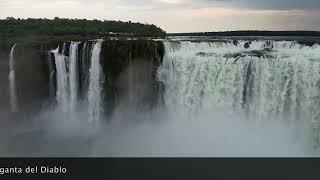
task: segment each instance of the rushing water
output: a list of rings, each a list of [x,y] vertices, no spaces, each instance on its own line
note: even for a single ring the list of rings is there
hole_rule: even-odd
[[[69,55],[70,57],[70,66],[69,64],[70,70],[70,76],[69,80],[70,84],[70,103],[71,111],[74,111],[76,107],[78,98],[79,82],[79,78],[78,73],[79,75],[78,68],[78,61],[77,57],[78,53],[78,43],[76,42],[72,42],[70,46],[70,51]]]
[[[158,82],[154,82],[149,78],[143,78],[156,67],[139,63],[135,64],[135,60],[128,56],[128,69],[123,69],[119,76],[114,78],[122,89],[124,96],[129,94],[129,99],[117,97],[111,115],[104,116],[105,109],[109,105],[108,97],[103,98],[107,90],[116,91],[117,89],[103,89],[111,84],[104,74],[113,74],[109,72],[103,72],[102,63],[109,60],[101,55],[103,42],[100,40],[83,43],[74,42],[66,43],[51,51],[48,57],[50,78],[50,94],[55,95],[57,103],[39,114],[40,129],[47,133],[36,138],[50,141],[54,144],[39,144],[45,154],[65,153],[98,156],[195,156],[310,156],[317,155],[320,142],[320,45],[307,46],[291,41],[233,41],[192,42],[188,41],[163,41],[165,50],[162,63],[156,71]],[[139,98],[139,95],[147,95],[149,90],[157,87],[161,82],[160,103],[154,108],[141,108],[135,106],[146,106],[149,101]],[[95,134],[88,133],[93,125],[100,125]],[[14,70],[13,66],[10,60],[10,70]],[[53,53],[54,61],[49,59]]]
[[[15,69],[15,62],[14,58],[15,46],[17,45],[14,45],[11,49],[10,53],[9,68],[10,66],[9,79],[10,89],[9,87],[10,95],[10,99],[11,111],[13,112],[17,112],[18,110],[17,98],[16,89]]]
[[[89,105],[88,109],[89,115],[89,122],[91,123],[95,123],[100,120],[101,113],[103,109],[102,109],[101,105],[102,99],[102,91],[103,75],[102,68],[100,64],[100,54],[102,41],[99,41],[94,44],[92,52],[91,61],[90,71],[89,80],[89,84],[88,99]]]
[[[165,48],[166,52],[162,66],[159,71],[159,79],[164,83],[166,88],[165,96],[165,104],[172,109],[183,106],[187,113],[194,114],[205,109],[210,110],[222,108],[227,109],[226,113],[232,114],[237,113],[243,114],[252,123],[259,124],[265,122],[281,121],[288,122],[289,126],[301,129],[304,127],[314,129],[313,137],[316,143],[319,144],[320,104],[320,46],[316,45],[309,47],[298,44],[292,41],[282,41],[278,42],[268,41],[253,41],[247,49],[243,48],[245,43],[241,41],[237,44],[230,42],[203,42],[199,43],[187,42],[176,42],[165,42]]]
[[[57,82],[56,97],[59,109],[60,108],[65,112],[70,112],[70,115],[76,117],[76,113],[83,110],[79,110],[80,94],[79,96],[80,88],[80,83],[83,90],[87,90],[87,93],[83,93],[87,96],[87,100],[84,101],[85,105],[84,105],[88,110],[88,123],[95,123],[101,119],[101,113],[103,110],[101,106],[102,98],[102,89],[103,77],[104,77],[100,63],[100,54],[102,41],[98,40],[99,41],[95,42],[91,51],[91,57],[88,56],[89,43],[84,43],[81,54],[81,60],[80,62],[78,50],[79,43],[75,42],[71,42],[69,50],[69,56],[65,56],[64,54],[60,54],[58,49],[52,51],[54,54],[57,74],[56,81]],[[66,44],[65,42],[61,51],[61,52],[65,52]],[[88,79],[88,87],[84,87],[87,86],[86,79]],[[90,65],[90,68],[85,66]],[[87,74],[86,69],[89,69]],[[86,62],[91,61],[89,64]],[[90,58],[89,60],[86,58]]]
[[[59,107],[65,112],[67,112],[69,108],[69,101],[68,76],[66,68],[65,58],[64,55],[59,54],[58,49],[57,49],[53,51],[55,59],[56,69],[57,70],[56,77],[57,84],[56,97],[57,102]]]

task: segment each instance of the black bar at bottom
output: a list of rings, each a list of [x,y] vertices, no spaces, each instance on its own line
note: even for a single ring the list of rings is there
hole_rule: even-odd
[[[61,179],[87,178],[88,179],[146,179],[150,180],[157,179],[192,179],[196,180],[201,179],[258,179],[294,179],[309,179],[314,178],[318,179],[320,172],[320,159],[310,158],[0,158],[0,179],[2,176],[13,177],[20,177],[22,180],[26,177],[48,177],[52,176]]]

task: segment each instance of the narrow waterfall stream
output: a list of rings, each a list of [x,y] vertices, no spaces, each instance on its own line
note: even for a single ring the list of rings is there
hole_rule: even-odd
[[[102,43],[103,42],[99,41],[94,44],[92,52],[91,61],[89,80],[89,84],[88,99],[89,105],[88,109],[89,117],[89,122],[94,123],[100,120],[102,108],[101,106],[102,98],[102,91],[103,75],[102,68],[100,64],[100,59],[101,45]]]
[[[9,65],[10,69],[9,78],[10,89],[9,87],[10,95],[10,99],[11,111],[13,112],[17,112],[18,110],[17,97],[16,82],[15,75],[16,77],[15,66],[15,61],[14,57],[15,47],[17,45],[15,45],[11,48],[10,55]]]

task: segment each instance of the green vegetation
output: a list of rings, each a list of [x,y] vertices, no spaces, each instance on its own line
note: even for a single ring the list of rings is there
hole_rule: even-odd
[[[21,41],[25,40],[27,41],[42,40],[59,39],[69,37],[73,39],[81,39],[97,37],[114,36],[123,36],[146,37],[164,37],[167,33],[155,25],[137,23],[116,21],[76,19],[54,18],[53,20],[49,19],[31,19],[33,18],[24,19],[8,17],[8,18],[0,20],[0,40],[10,41],[15,40]]]

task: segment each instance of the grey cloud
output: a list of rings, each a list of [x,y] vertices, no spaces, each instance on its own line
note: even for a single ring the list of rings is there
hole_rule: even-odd
[[[237,7],[243,7],[260,9],[277,10],[311,10],[320,9],[320,4],[319,0],[203,0],[210,4],[218,2],[225,2],[225,4],[231,5]]]
[[[118,0],[119,3],[128,5],[132,4],[139,5],[148,5],[157,8],[200,8],[216,6],[224,6],[229,7],[231,6],[235,8],[248,8],[255,9],[278,10],[320,10],[320,4],[319,0],[181,0],[176,4],[166,3],[165,1],[157,0]]]
[[[220,6],[224,7],[243,8],[271,10],[320,10],[320,4],[319,0],[180,0],[179,3],[166,3],[165,1],[157,0],[117,0],[118,4],[134,5],[149,6],[155,9],[174,8],[178,9],[181,8],[196,8],[215,7]]]
[[[267,9],[270,10],[320,10],[320,4],[319,0],[179,0],[178,3],[167,3],[171,0],[164,1],[166,0],[89,0],[55,0],[55,2],[60,1],[71,1],[78,2],[82,4],[88,4],[97,2],[107,4],[105,5],[111,4],[115,6],[125,6],[129,7],[132,6],[136,7],[139,6],[144,7],[148,6],[154,9],[173,8],[199,8],[217,6],[223,6],[239,8]],[[25,1],[17,0],[0,0],[0,5],[3,7],[11,5],[11,6],[15,6],[19,2],[23,2],[26,4],[52,2],[52,0],[23,0]]]

